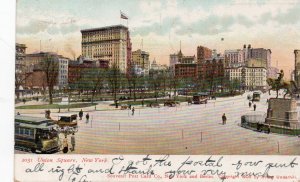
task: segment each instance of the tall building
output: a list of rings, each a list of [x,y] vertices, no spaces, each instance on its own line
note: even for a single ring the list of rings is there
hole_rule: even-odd
[[[132,52],[132,58],[131,65],[134,65],[135,69],[138,68],[142,69],[144,74],[147,75],[149,75],[150,63],[149,57],[149,53],[145,51],[143,51],[139,49],[137,50]]]
[[[112,26],[81,30],[82,36],[82,55],[87,58],[94,60],[102,59],[103,60],[108,60],[110,66],[114,65],[118,67],[122,73],[126,73],[128,68],[131,64],[130,65],[131,59],[131,45],[130,36],[128,28],[122,25],[116,25]]]
[[[200,46],[198,46],[197,49],[197,64],[198,70],[197,68],[198,74],[198,78],[201,80],[212,80],[210,81],[217,80],[223,80],[224,78],[224,57],[219,54],[218,55],[216,50],[212,50],[206,47]]]
[[[236,80],[240,81],[242,87],[245,87],[242,89],[266,89],[267,83],[266,81],[267,77],[267,69],[264,67],[251,67],[239,66],[241,67],[227,68],[225,70],[226,74],[231,81]]]
[[[231,67],[231,68],[234,67],[238,67],[243,66],[245,65],[244,52],[244,51],[240,49],[237,49],[233,50],[225,50],[225,51],[224,55],[227,62],[226,63],[226,68]]]
[[[172,75],[175,75],[175,65],[179,63],[181,63],[183,56],[183,54],[181,50],[181,43],[180,46],[180,51],[179,49],[178,53],[170,54],[169,60],[169,64],[170,70]]]
[[[179,63],[179,58],[178,53],[173,53],[175,54],[170,54],[169,61],[169,66],[172,73],[173,76],[175,72],[175,64]]]
[[[294,75],[294,79],[296,83],[297,87],[299,87],[300,85],[300,50],[294,50],[295,60],[295,66]]]
[[[198,74],[197,74],[200,80],[203,80],[205,77],[205,63],[206,65],[205,60],[207,59],[211,59],[212,57],[212,50],[206,47],[202,46],[198,46],[197,49],[197,63],[198,69],[197,67]]]
[[[242,49],[229,50],[225,50],[225,67],[228,68],[232,68],[236,67],[245,66],[249,60],[254,60],[252,59],[260,60],[264,60],[266,65],[267,73],[267,77],[274,77],[274,70],[276,70],[275,68],[271,67],[271,53],[272,53],[270,49],[260,48],[252,48],[250,44],[248,46],[244,45]]]
[[[212,50],[206,47],[200,46],[198,46],[197,49],[197,61],[198,63],[205,60],[206,59],[208,59],[212,57]]]
[[[59,70],[58,75],[58,87],[61,89],[66,88],[68,84],[68,69],[69,59],[61,56],[59,56],[57,57],[58,67],[59,67],[58,70]]]

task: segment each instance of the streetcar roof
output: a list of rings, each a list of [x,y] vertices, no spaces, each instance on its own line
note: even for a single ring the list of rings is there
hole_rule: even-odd
[[[21,126],[25,127],[34,128],[46,129],[50,128],[54,126],[54,122],[53,124],[52,120],[40,117],[24,116],[17,115],[19,116],[15,116],[15,124]]]

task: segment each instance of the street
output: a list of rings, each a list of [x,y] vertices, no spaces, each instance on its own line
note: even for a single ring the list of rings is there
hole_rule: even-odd
[[[161,107],[159,108],[137,107],[133,116],[130,110],[89,111],[90,121],[86,123],[85,116],[83,120],[78,120],[79,131],[75,134],[76,142],[76,149],[71,153],[69,149],[69,154],[159,154],[196,155],[203,154],[226,155],[300,155],[300,138],[295,136],[288,136],[276,134],[266,134],[246,129],[239,126],[241,115],[252,112],[266,113],[267,107],[266,99],[270,96],[266,93],[261,95],[261,102],[256,102],[257,108],[254,112],[253,107],[249,108],[247,98],[248,92],[240,96],[221,98],[217,98],[217,100],[209,100],[208,104],[194,105],[188,105],[184,103],[176,107]],[[23,114],[34,116],[44,116],[40,111],[34,112],[27,111],[31,114]],[[222,116],[225,112],[227,119],[227,124],[222,126]],[[64,113],[52,113],[51,115],[54,119],[59,115],[63,115]],[[25,152],[15,150],[16,154]],[[70,135],[68,138],[70,147]],[[66,113],[68,115],[75,112]],[[97,107],[101,107],[101,103]],[[84,109],[84,115],[86,114]]]

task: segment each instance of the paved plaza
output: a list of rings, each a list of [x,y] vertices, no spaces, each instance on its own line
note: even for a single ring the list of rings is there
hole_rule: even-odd
[[[129,110],[117,110],[105,103],[99,103],[96,109],[100,111],[95,111],[93,107],[83,109],[84,113],[89,110],[90,117],[90,121],[82,120],[78,120],[79,130],[75,135],[76,139],[76,147],[74,152],[68,153],[81,154],[179,154],[189,155],[208,154],[222,154],[228,155],[232,154],[236,155],[240,154],[255,155],[300,155],[300,138],[296,136],[289,136],[277,134],[270,134],[262,133],[246,129],[239,126],[241,115],[251,112],[266,113],[267,107],[266,99],[270,97],[267,93],[263,94],[260,102],[256,102],[257,110],[253,111],[253,107],[249,108],[247,98],[248,92],[240,96],[224,98],[217,98],[217,100],[209,100],[208,104],[194,105],[188,105],[184,103],[176,107],[167,107],[153,108],[137,106],[134,114]],[[25,115],[38,116],[44,117],[43,110],[15,110]],[[224,112],[227,117],[227,125],[222,125],[222,116]],[[63,115],[67,113],[52,112],[51,116],[55,119],[59,115]],[[71,109],[68,115],[72,113],[78,114],[79,109]],[[24,153],[24,152],[16,150],[16,153]]]

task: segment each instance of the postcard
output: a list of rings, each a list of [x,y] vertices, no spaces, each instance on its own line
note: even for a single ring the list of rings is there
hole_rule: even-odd
[[[299,34],[300,22],[298,16],[300,8],[300,2],[277,0],[255,1],[224,0],[220,1],[176,0],[97,0],[75,1],[59,0],[17,0],[16,6],[15,78],[14,145],[14,181],[43,181],[47,182],[58,181],[86,182],[91,181],[286,181],[300,181],[299,155],[300,151],[300,54]]]

